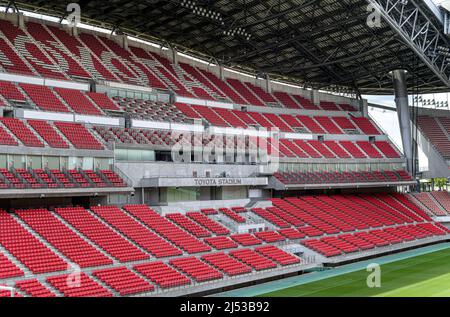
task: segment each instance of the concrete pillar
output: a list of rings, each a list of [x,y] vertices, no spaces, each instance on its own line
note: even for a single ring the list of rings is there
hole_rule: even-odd
[[[312,90],[311,93],[311,99],[312,103],[316,105],[320,105],[320,93],[316,90]]]
[[[402,140],[404,154],[407,160],[407,167],[409,172],[413,172],[413,150],[411,130],[410,114],[408,100],[408,95],[406,83],[406,70],[399,69],[391,72],[394,87],[395,95],[395,101],[397,110],[398,118]]]
[[[267,93],[271,93],[272,91],[272,85],[270,80],[270,76],[267,74],[266,73],[264,84],[265,82],[265,89]]]
[[[120,34],[122,35],[117,35],[113,38],[116,43],[117,43],[123,48],[127,50],[128,48],[128,37],[126,35]]]
[[[170,59],[172,63],[177,65],[178,63],[178,56],[176,48],[170,48],[170,52],[169,55],[170,55],[169,59]]]
[[[225,80],[224,71],[224,67],[222,65],[218,65],[218,76],[221,80]]]
[[[25,19],[23,13],[18,13],[17,16],[17,26],[22,29],[25,30],[26,28],[25,23]]]
[[[70,27],[72,26],[66,25],[68,26],[63,26],[63,28],[66,32],[72,36],[76,37],[77,35],[78,37],[78,30],[76,26]]]
[[[360,100],[359,101],[359,108],[363,116],[367,118],[369,116],[368,111],[368,100],[364,99]]]

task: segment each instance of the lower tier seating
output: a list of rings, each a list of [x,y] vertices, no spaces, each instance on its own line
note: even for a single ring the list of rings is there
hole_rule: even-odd
[[[430,193],[433,197],[438,203],[445,211],[447,215],[450,215],[450,194],[446,191],[434,191]]]
[[[117,268],[112,268],[94,271],[92,275],[99,279],[120,294],[120,296],[132,295],[140,293],[150,292],[154,290],[154,286],[138,275],[125,267],[121,267]]]
[[[199,212],[190,212],[185,215],[179,213],[163,216],[144,205],[127,205],[122,208],[114,206],[74,207],[47,209],[12,210],[8,213],[0,211],[0,285],[13,285],[18,296],[123,296],[147,294],[193,287],[202,283],[214,284],[228,278],[251,277],[267,270],[280,270],[284,267],[302,265],[305,261],[284,248],[284,244],[299,244],[326,257],[357,255],[362,252],[409,242],[419,242],[423,239],[449,236],[450,230],[435,222],[404,194],[363,194],[359,195],[304,196],[272,199],[273,207],[248,209],[241,207],[228,208],[250,221],[261,221],[267,225],[266,230],[237,234],[235,223],[228,229],[218,221],[229,217],[215,209],[209,208]],[[8,296],[8,292],[2,292],[0,296]],[[80,270],[74,270],[75,263]]]
[[[450,196],[447,192],[443,192],[443,194],[437,194],[426,192],[417,193],[411,194],[410,200],[414,200],[415,199],[421,204],[423,208],[429,215],[436,216],[449,216],[448,212],[444,208],[442,204],[448,204],[450,201]],[[435,198],[439,196],[440,201]]]
[[[113,295],[110,291],[106,289],[101,285],[83,272],[81,272],[79,276],[75,275],[72,277],[66,274],[57,276],[52,276],[45,280],[60,292],[66,297],[112,297]]]
[[[399,244],[408,241],[430,237],[434,235],[443,235],[448,234],[444,229],[433,224],[429,224],[432,226],[427,226],[424,224],[414,225],[398,226],[394,228],[388,228],[368,231],[351,234],[345,234],[332,237],[324,237],[320,239],[312,239],[304,240],[302,244],[328,257],[351,253],[383,246]]]

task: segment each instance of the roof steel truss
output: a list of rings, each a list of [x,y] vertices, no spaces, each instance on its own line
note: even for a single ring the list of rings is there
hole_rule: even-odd
[[[442,54],[442,48],[450,47],[446,36],[432,23],[427,15],[423,13],[419,6],[414,1],[396,0],[366,0],[378,10],[382,16],[404,41],[422,60],[436,75],[447,87],[450,87],[450,74],[449,61],[448,57]]]

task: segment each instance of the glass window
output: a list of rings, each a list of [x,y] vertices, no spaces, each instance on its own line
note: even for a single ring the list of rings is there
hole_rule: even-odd
[[[167,202],[191,201],[196,201],[200,199],[200,188],[189,187],[185,187],[181,188],[169,187],[171,188],[167,188]]]
[[[50,169],[60,169],[60,158],[58,157],[49,156],[51,157],[46,157],[44,158],[44,162],[46,162],[46,166]],[[66,160],[67,162],[67,157]]]
[[[97,168],[102,169],[100,170],[110,169],[110,160],[112,163],[112,160],[108,158],[94,158],[94,167]]]
[[[8,167],[7,160],[7,155],[5,154],[0,154],[0,168],[6,168]]]
[[[43,165],[42,164],[42,156],[28,156],[28,161],[29,167],[31,167],[33,169],[42,169]]]
[[[24,155],[10,155],[10,161],[12,166],[16,169],[21,169],[26,168],[26,160]]]
[[[81,158],[82,164],[82,169],[87,170],[93,170],[94,168],[94,158],[90,157],[83,157],[85,158]]]
[[[80,166],[79,162],[79,158],[75,157],[69,157],[68,160],[68,164],[67,168],[70,169],[75,169],[79,167]]]

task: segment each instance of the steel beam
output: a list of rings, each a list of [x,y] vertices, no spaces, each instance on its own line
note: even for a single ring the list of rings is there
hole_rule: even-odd
[[[413,152],[411,122],[408,100],[408,95],[406,81],[406,70],[393,70],[391,74],[393,82],[395,94],[395,101],[397,110],[398,118],[402,140],[403,150],[405,156],[407,160],[407,168],[410,173],[414,172],[413,171]]]
[[[413,0],[404,1],[400,0],[367,0],[380,14],[383,18],[400,37],[415,53],[436,75],[446,86],[450,88],[450,70],[448,58],[439,52],[441,47],[450,48],[448,40],[421,9]]]

